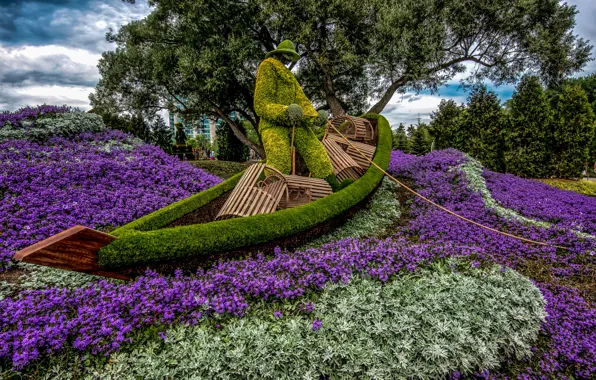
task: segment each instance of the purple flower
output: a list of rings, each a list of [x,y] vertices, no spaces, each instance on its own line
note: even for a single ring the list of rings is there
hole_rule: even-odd
[[[314,320],[312,323],[312,327],[313,331],[317,331],[322,328],[323,322],[319,320]]]

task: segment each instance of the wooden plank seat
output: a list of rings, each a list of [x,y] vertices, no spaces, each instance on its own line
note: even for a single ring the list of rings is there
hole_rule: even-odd
[[[363,175],[364,171],[356,161],[334,141],[326,138],[322,142],[328,154],[333,166],[333,170],[339,182],[349,178],[357,180]]]
[[[328,133],[324,138],[334,141],[340,145],[346,152],[350,156],[357,162],[362,169],[367,170],[370,165],[369,161],[362,157],[362,156],[356,149],[360,150],[369,160],[372,160],[374,156],[376,150],[376,146],[360,142],[350,140],[351,146],[339,135],[335,133]]]
[[[361,141],[373,141],[376,136],[376,130],[368,119],[360,118],[347,115],[342,115],[332,119],[331,124],[347,137],[352,140]],[[328,127],[327,133],[333,133],[335,129]]]
[[[299,206],[324,197],[331,194],[332,190],[329,184],[324,179],[307,177],[292,175],[284,175],[284,177],[288,186],[289,195],[287,199],[283,200],[280,204],[280,208],[291,208]]]
[[[217,220],[235,217],[241,217],[274,212],[278,207],[282,199],[288,197],[288,187],[283,175],[279,171],[264,164],[260,163],[252,165],[247,169],[215,218]],[[263,180],[259,182],[259,178],[265,169],[274,172]]]

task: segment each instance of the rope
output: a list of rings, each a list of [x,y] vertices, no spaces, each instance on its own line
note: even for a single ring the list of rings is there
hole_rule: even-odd
[[[408,191],[426,202],[447,213],[467,222],[487,230],[525,242],[543,246],[552,247],[565,250],[570,250],[567,247],[552,245],[548,243],[528,239],[505,232],[490,227],[471,220],[448,209],[423,196],[394,177],[392,176],[361,152],[358,148],[353,145],[350,140],[345,137],[342,133],[338,131],[332,123],[328,120],[328,125],[338,134],[355,150],[367,161],[389,178]]]

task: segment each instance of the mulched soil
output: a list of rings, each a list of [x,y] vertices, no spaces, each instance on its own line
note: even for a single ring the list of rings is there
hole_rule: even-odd
[[[221,196],[208,203],[194,211],[189,213],[167,225],[166,228],[208,223],[214,221],[217,214],[224,204],[230,195],[231,191],[225,193]]]

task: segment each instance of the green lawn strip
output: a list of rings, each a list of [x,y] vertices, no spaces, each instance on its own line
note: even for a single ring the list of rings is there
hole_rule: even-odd
[[[571,191],[589,196],[596,196],[596,181],[592,181],[582,180],[578,181],[559,179],[541,179],[540,181],[563,190]]]
[[[317,201],[296,208],[283,210],[270,214],[225,220],[204,224],[159,229],[184,215],[198,208],[234,187],[241,173],[210,189],[141,218],[112,232],[118,239],[98,252],[99,264],[108,268],[126,266],[221,252],[249,245],[258,244],[304,231],[339,215],[363,200],[374,190],[383,177],[383,173],[371,166],[359,180],[346,188]],[[387,168],[391,152],[391,130],[388,122],[383,116],[370,114],[365,117],[378,119],[379,142],[373,161],[382,168]]]

